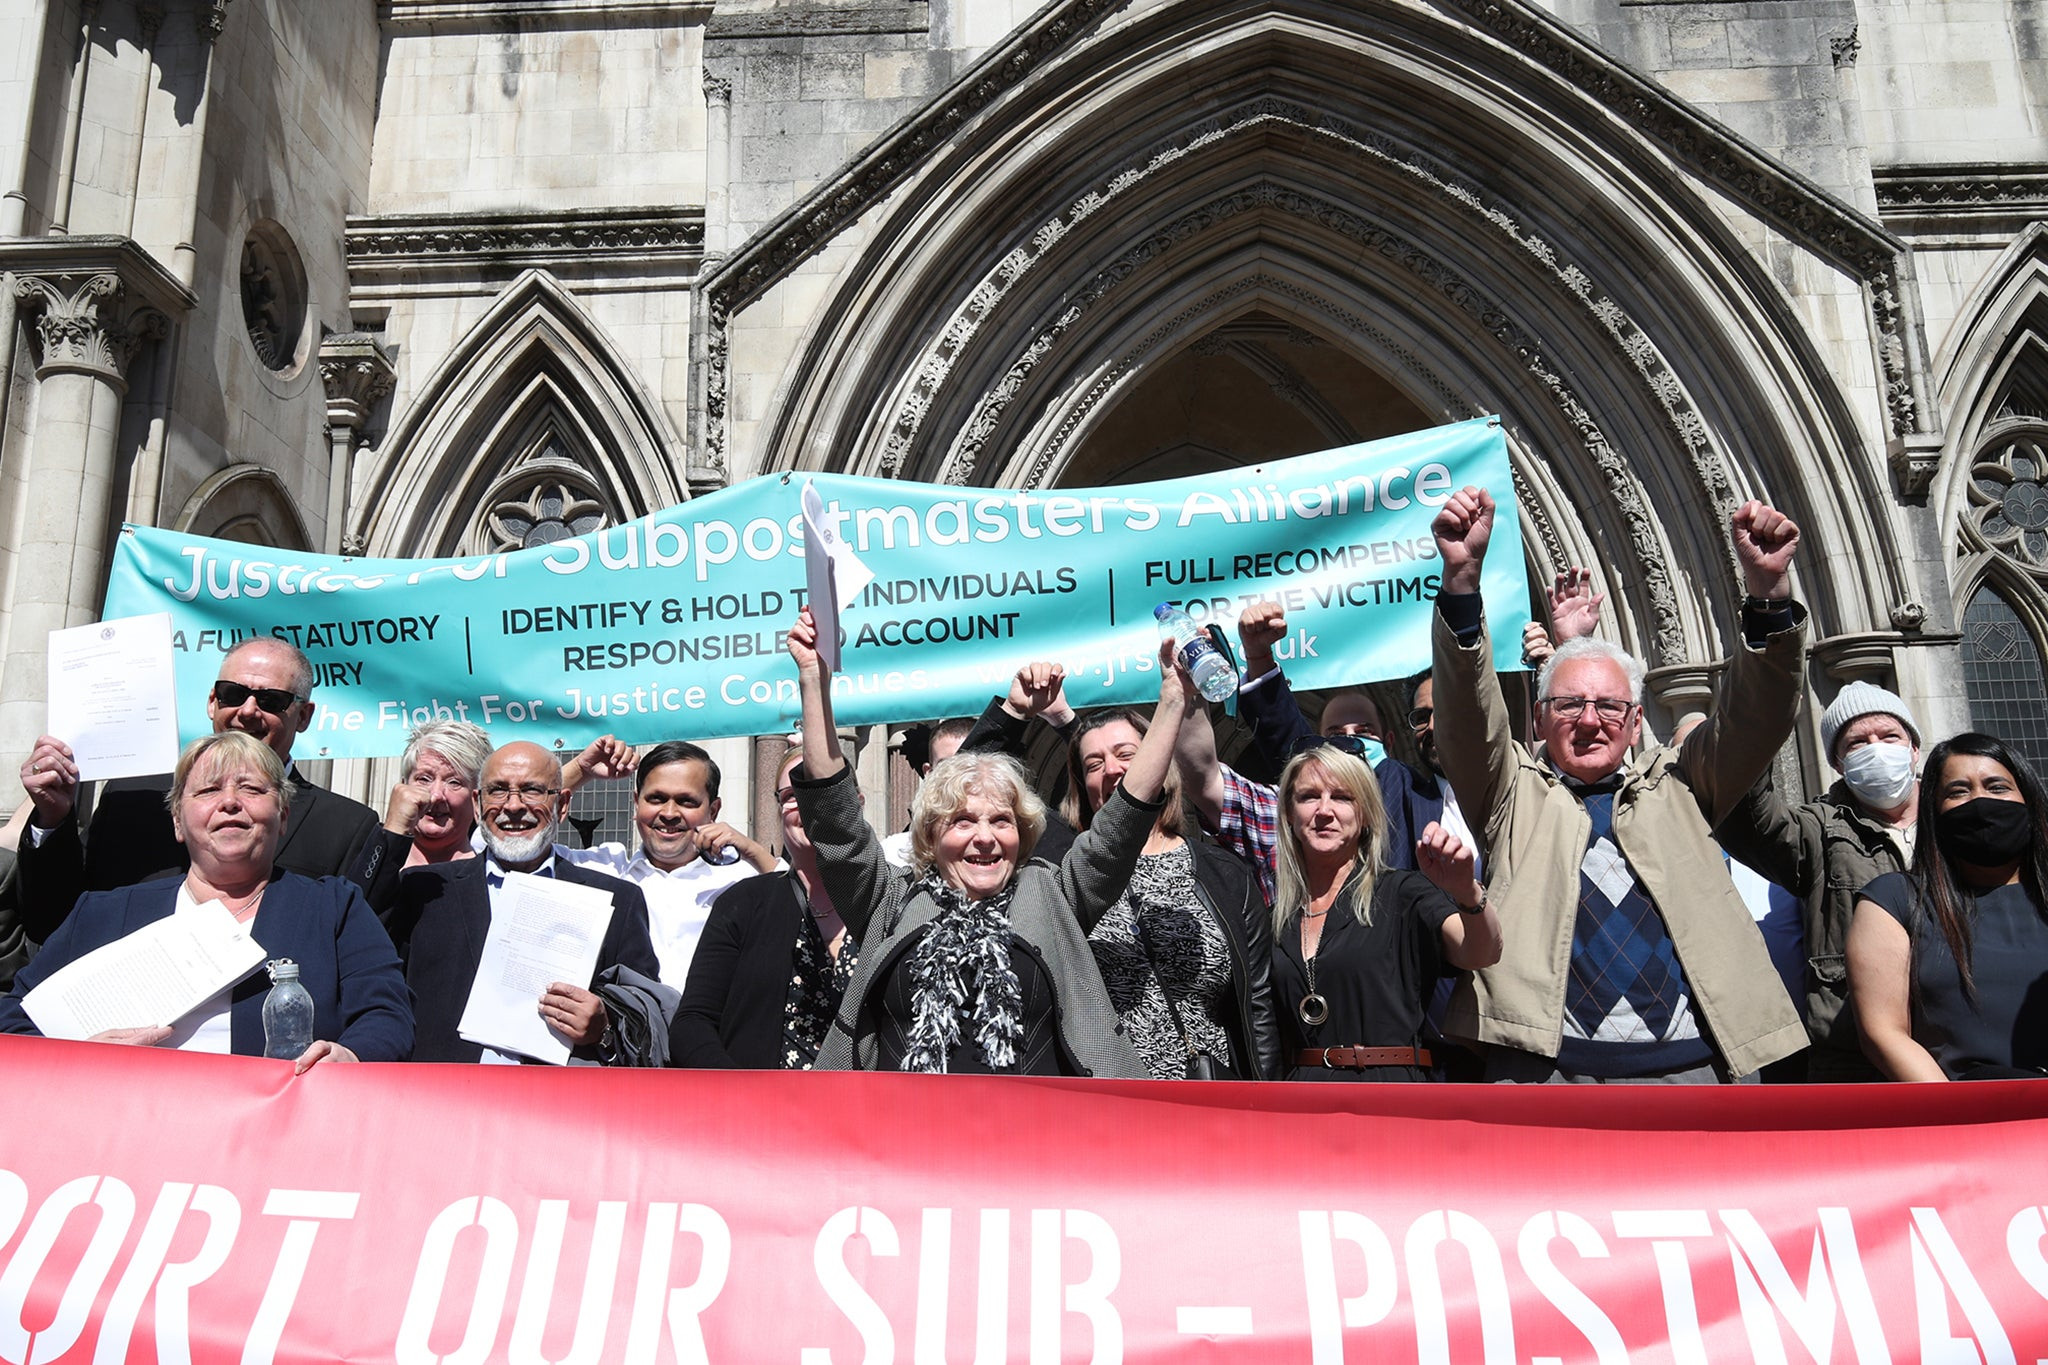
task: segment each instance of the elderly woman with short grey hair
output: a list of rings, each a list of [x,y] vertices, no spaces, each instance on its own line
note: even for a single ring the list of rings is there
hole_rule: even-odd
[[[862,944],[860,960],[819,1058],[819,1069],[1149,1077],[1100,978],[1086,934],[1123,892],[1157,817],[1174,744],[1192,692],[1186,674],[1163,655],[1161,696],[1151,727],[1119,785],[1058,867],[1030,858],[1045,816],[1016,761],[1001,755],[960,754],[937,765],[919,792],[912,809],[913,868],[903,876],[887,862],[879,838],[862,817],[858,790],[840,750],[832,712],[830,673],[818,655],[816,624],[807,608],[788,631],[787,647],[797,666],[802,704],[803,761],[791,782],[834,905]]]

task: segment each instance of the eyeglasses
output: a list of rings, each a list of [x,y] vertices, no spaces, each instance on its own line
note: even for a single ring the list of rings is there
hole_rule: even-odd
[[[1634,703],[1618,699],[1601,699],[1567,696],[1543,698],[1540,704],[1551,709],[1555,715],[1573,719],[1581,718],[1588,707],[1593,708],[1601,723],[1615,726],[1625,720],[1634,708]]]
[[[545,804],[560,794],[560,788],[535,785],[512,786],[502,783],[494,783],[483,788],[481,793],[486,805],[502,805],[515,802],[522,806],[532,806]]]
[[[1430,725],[1433,720],[1433,707],[1421,706],[1410,710],[1407,717],[1408,723],[1411,729],[1420,730]]]
[[[795,804],[797,795],[795,789],[790,787],[782,787],[775,792],[775,797],[779,807]]]
[[[241,683],[220,678],[213,686],[212,695],[217,704],[228,710],[240,709],[253,695],[260,710],[274,716],[281,715],[301,699],[295,692],[284,688],[253,688]]]
[[[1375,742],[1366,735],[1332,735],[1306,734],[1296,738],[1289,748],[1289,758],[1327,747],[1334,748],[1361,758],[1370,758],[1370,750],[1368,746]]]

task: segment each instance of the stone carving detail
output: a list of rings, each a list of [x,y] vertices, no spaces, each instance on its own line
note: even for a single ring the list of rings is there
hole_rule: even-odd
[[[374,405],[390,394],[395,386],[395,366],[390,356],[372,335],[357,332],[334,334],[324,339],[319,350],[319,371],[327,398],[327,420],[330,426],[359,432]]]
[[[715,75],[706,69],[702,76],[702,90],[707,103],[729,103],[731,97],[733,84],[730,78]]]
[[[142,340],[167,336],[170,319],[156,308],[127,306],[127,292],[119,274],[110,271],[82,274],[16,275],[13,286],[16,299],[35,313],[41,352],[38,375],[71,369],[95,373],[120,385],[128,364]]]
[[[2048,216],[2048,167],[2038,163],[1925,167],[1906,166],[1876,169],[1873,176],[1880,211],[1888,215],[1908,216],[1916,211],[1937,210],[1947,214],[1963,213],[1975,216],[1987,211],[2026,219]]]
[[[2048,578],[2048,432],[2037,429],[2012,435],[1979,455],[1971,470],[1965,525],[1974,530],[1985,546],[1998,551],[2037,577]]]
[[[485,552],[509,551],[531,548],[605,529],[612,522],[604,506],[560,472],[548,471],[521,492],[499,499],[485,513],[484,524],[489,543]]]
[[[585,210],[568,215],[485,214],[456,216],[434,215],[398,215],[351,218],[345,229],[350,266],[396,264],[406,258],[441,259],[452,257],[517,257],[701,251],[704,239],[703,210],[694,207],[682,209]],[[707,94],[713,77],[706,77]]]
[[[225,27],[227,9],[232,0],[202,0],[195,17],[198,30],[206,42],[213,43],[220,37]]]
[[[260,361],[274,372],[292,368],[300,322],[299,308],[287,270],[258,237],[253,236],[245,241],[240,267],[240,291],[245,329]]]
[[[1833,66],[1838,69],[1853,66],[1860,51],[1860,34],[1857,26],[1852,25],[1847,33],[1834,36],[1830,39],[1830,53]]]

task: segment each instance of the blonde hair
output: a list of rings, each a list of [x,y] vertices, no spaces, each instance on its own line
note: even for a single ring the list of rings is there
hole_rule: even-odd
[[[1006,754],[986,752],[958,753],[936,764],[916,792],[910,816],[912,862],[920,871],[934,865],[939,827],[963,807],[970,794],[1009,804],[1020,835],[1018,862],[1028,861],[1045,827],[1046,811],[1042,799],[1031,789],[1020,762]]]
[[[1059,807],[1062,816],[1077,830],[1087,830],[1096,811],[1088,802],[1085,774],[1082,767],[1081,742],[1090,733],[1116,722],[1126,723],[1142,738],[1148,733],[1150,720],[1140,712],[1125,707],[1091,712],[1076,725],[1070,735],[1067,752],[1068,785]],[[1169,765],[1162,792],[1163,806],[1154,826],[1160,834],[1177,837],[1183,832],[1185,821],[1181,786],[1177,765]]]
[[[215,774],[246,768],[259,772],[277,793],[282,808],[288,811],[296,788],[288,779],[283,761],[270,746],[242,731],[223,731],[195,740],[183,750],[174,769],[171,787],[166,796],[166,807],[175,813],[194,772],[205,762]]]
[[[1370,766],[1362,758],[1336,746],[1324,745],[1296,755],[1285,766],[1276,789],[1277,824],[1276,892],[1272,913],[1275,934],[1285,931],[1310,900],[1300,841],[1289,812],[1289,795],[1304,768],[1314,764],[1337,787],[1350,794],[1361,821],[1360,847],[1355,861],[1360,866],[1348,898],[1351,911],[1361,924],[1371,924],[1371,897],[1378,877],[1387,870],[1386,839],[1387,819],[1383,796]]]

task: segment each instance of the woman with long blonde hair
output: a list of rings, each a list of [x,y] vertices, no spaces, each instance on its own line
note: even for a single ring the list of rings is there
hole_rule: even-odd
[[[1474,874],[1473,851],[1434,822],[1416,843],[1419,872],[1387,869],[1387,814],[1374,774],[1350,737],[1304,736],[1273,788],[1248,781],[1220,762],[1206,714],[1196,707],[1181,730],[1176,762],[1196,809],[1221,842],[1263,866],[1273,888],[1273,987],[1280,1028],[1284,1078],[1295,1080],[1414,1081],[1429,1079],[1434,1059],[1422,1042],[1426,1008],[1440,974],[1489,966],[1500,958],[1500,923]]]

